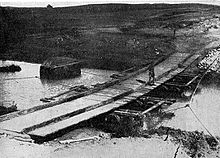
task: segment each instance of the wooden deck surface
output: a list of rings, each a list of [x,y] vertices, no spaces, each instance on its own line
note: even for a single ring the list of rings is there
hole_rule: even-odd
[[[147,93],[161,84],[179,73],[185,69],[185,67],[181,68],[177,66],[180,62],[187,58],[187,56],[181,56],[179,53],[172,55],[167,59],[159,64],[155,67],[156,73],[156,85],[152,86],[148,86],[144,84],[137,81],[137,78],[148,82],[148,69],[142,72],[107,88],[98,91],[74,100],[59,104],[58,105],[39,110],[4,121],[0,123],[0,129],[18,132],[19,133],[24,133],[37,136],[44,137],[71,126],[99,115],[115,109],[126,104],[140,96]],[[200,56],[196,54],[190,57],[184,62],[185,66],[190,64]],[[163,67],[168,64],[169,62],[169,67]],[[150,110],[146,111],[149,112]],[[166,72],[169,71],[169,73]]]

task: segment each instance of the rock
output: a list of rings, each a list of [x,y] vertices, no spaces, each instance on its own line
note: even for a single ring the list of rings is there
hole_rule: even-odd
[[[21,70],[20,66],[16,65],[12,64],[14,65],[0,67],[0,72],[17,72],[21,71]]]

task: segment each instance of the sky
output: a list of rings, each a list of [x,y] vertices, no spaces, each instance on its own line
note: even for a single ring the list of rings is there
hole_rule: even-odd
[[[23,7],[45,7],[49,4],[50,4],[54,7],[55,7],[74,6],[90,4],[95,4],[114,3],[123,3],[132,4],[151,3],[193,3],[212,4],[216,5],[220,5],[220,0],[0,0],[0,5],[3,6]]]

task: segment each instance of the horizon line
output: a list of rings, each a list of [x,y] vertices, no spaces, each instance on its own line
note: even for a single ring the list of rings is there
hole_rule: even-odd
[[[6,7],[23,8],[43,8],[48,7],[46,6],[50,4],[50,5],[55,8],[66,7],[75,7],[79,6],[94,5],[111,4],[126,4],[130,5],[135,4],[202,4],[213,5],[220,6],[220,2],[215,1],[215,3],[199,2],[198,1],[196,2],[176,2],[175,3],[171,2],[153,2],[155,3],[144,1],[146,2],[103,2],[99,3],[93,2],[88,3],[78,2],[58,2],[51,2],[47,1],[43,2],[39,2],[35,1],[36,2],[16,2],[12,4],[12,2],[0,2],[0,6],[2,7]]]

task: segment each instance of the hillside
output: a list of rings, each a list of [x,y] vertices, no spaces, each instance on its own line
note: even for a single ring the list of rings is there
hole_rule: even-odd
[[[93,67],[97,68],[122,70],[128,67],[149,63],[160,55],[165,55],[177,51],[182,51],[180,47],[180,41],[186,52],[192,51],[198,47],[192,45],[206,42],[201,40],[201,33],[193,32],[192,28],[201,22],[211,17],[219,12],[219,6],[195,4],[147,4],[143,5],[115,4],[103,4],[101,5],[89,5],[72,7],[56,8],[49,7],[41,8],[1,8],[1,16],[0,21],[2,22],[1,29],[1,45],[3,52],[0,56],[0,58],[32,62],[41,63],[49,57],[54,56],[65,56],[77,58],[84,61],[86,67]],[[191,30],[190,39],[184,32]]]

